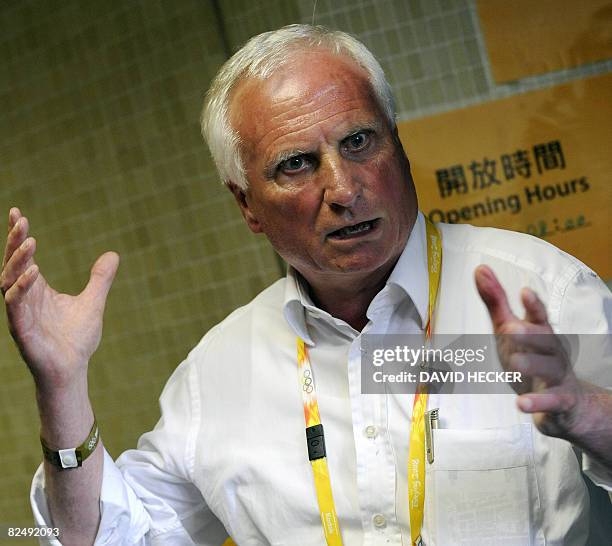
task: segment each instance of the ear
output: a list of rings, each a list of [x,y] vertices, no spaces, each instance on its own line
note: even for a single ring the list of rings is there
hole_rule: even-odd
[[[244,190],[231,181],[226,184],[228,188],[232,193],[250,230],[254,233],[260,233],[263,231],[260,223],[253,211],[249,205],[249,195],[248,197],[249,190]]]

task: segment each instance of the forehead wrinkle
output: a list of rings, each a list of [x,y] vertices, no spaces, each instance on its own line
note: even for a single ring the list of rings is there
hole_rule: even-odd
[[[346,115],[352,111],[364,112],[368,112],[369,116],[376,117],[375,112],[369,112],[364,106],[361,100],[354,98],[347,98],[341,101],[337,101],[331,100],[314,110],[296,114],[296,109],[286,108],[269,119],[274,120],[278,125],[261,135],[259,141],[262,142],[271,134],[275,132],[286,132],[286,135],[300,133],[311,128],[315,125],[324,123],[336,116],[341,116]],[[329,112],[330,105],[334,110]],[[298,127],[305,124],[307,124],[303,127]],[[292,128],[298,126],[296,130]],[[365,116],[355,116],[358,117],[367,117]],[[324,112],[327,108],[328,112]]]
[[[337,103],[338,99],[338,90],[336,84],[331,84],[314,93],[309,93],[305,91],[297,94],[292,94],[288,96],[275,99],[273,107],[284,107],[281,111],[270,118],[271,122],[279,119],[283,119],[284,115],[296,109],[301,110],[308,109],[317,102],[324,100],[322,104],[315,109],[313,113],[322,109],[332,104]],[[298,108],[294,107],[292,104],[298,102]],[[328,95],[327,101],[324,99],[325,95]],[[305,98],[308,102],[303,102]]]
[[[265,145],[266,149],[272,149],[279,140],[288,137],[299,139],[299,134],[312,130],[314,126],[324,123],[339,115],[344,115],[352,111],[362,111],[358,106],[340,111],[336,111],[323,118],[317,119],[312,123],[305,127],[300,128],[287,133],[283,133],[275,137],[270,143]],[[375,121],[368,121],[356,119],[344,125],[350,125],[351,127],[365,125],[372,125]],[[283,131],[284,128],[275,128],[262,136],[261,143],[268,137],[276,132]],[[286,149],[292,149],[305,148],[302,144],[293,145],[289,143]],[[280,152],[273,152],[267,157],[273,157],[282,153],[282,144]],[[314,113],[301,115],[302,119],[314,115]],[[319,127],[318,134],[321,135],[325,131]],[[321,136],[319,136],[318,141],[321,141]],[[341,126],[339,130],[344,130]]]
[[[355,101],[355,99],[346,99],[342,101],[334,101],[333,99],[328,102],[320,106],[313,110],[308,109],[309,105],[305,105],[301,108],[285,108],[270,118],[270,121],[282,123],[284,122],[289,123],[289,122],[299,124],[302,120],[319,115],[320,113],[325,111],[328,107],[332,106],[334,108],[334,112],[330,115],[326,115],[318,121],[323,122],[337,114],[341,114],[349,111],[352,109],[356,109],[344,105],[349,105]],[[338,107],[344,108],[341,111]],[[284,127],[278,127],[278,129],[282,129]],[[301,109],[303,113],[299,113]]]

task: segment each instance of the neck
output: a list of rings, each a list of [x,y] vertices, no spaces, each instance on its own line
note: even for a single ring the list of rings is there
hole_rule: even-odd
[[[373,274],[355,276],[348,273],[339,274],[340,279],[320,278],[307,280],[310,288],[310,294],[315,304],[335,317],[343,320],[356,330],[360,331],[364,328],[368,321],[366,313],[371,302],[378,293],[383,289],[393,267]]]

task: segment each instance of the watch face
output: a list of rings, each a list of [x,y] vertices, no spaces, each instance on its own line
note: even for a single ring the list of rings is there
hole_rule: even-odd
[[[70,468],[74,468],[79,467],[75,448],[70,449],[66,449],[60,450],[58,452],[61,464],[63,469]]]

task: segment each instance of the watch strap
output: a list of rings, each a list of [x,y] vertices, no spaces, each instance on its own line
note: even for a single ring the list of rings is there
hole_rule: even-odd
[[[99,442],[99,431],[97,423],[94,415],[94,422],[88,436],[82,444],[75,448],[62,449],[55,451],[48,447],[42,437],[40,438],[43,454],[46,460],[55,466],[63,470],[81,467],[84,460],[88,458],[95,449]]]

